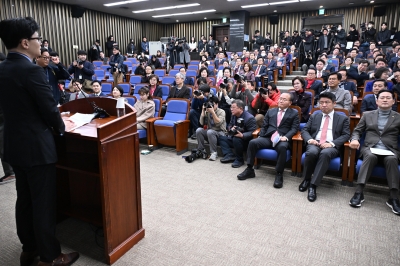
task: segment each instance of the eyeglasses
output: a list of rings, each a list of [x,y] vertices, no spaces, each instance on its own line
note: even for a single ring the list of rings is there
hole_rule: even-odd
[[[279,98],[279,101],[283,101],[284,102],[289,101],[289,99],[283,98]]]
[[[36,37],[28,38],[28,40],[34,40],[34,39],[38,41],[38,42],[42,42],[42,40],[43,38],[39,36],[40,37]]]
[[[41,58],[45,60],[50,60],[51,57],[40,56],[39,58]]]

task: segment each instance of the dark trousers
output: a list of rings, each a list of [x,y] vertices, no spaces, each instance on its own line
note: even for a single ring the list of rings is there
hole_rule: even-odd
[[[16,176],[17,201],[16,206],[16,214],[17,234],[23,246],[23,251],[28,252],[37,251],[40,256],[40,260],[44,262],[50,262],[56,258],[61,254],[61,248],[59,243],[55,236],[56,230],[56,169],[55,164],[49,164],[30,167],[13,166]]]
[[[262,79],[264,79],[264,76],[260,76],[262,77],[255,77],[255,80],[256,88],[262,87]]]
[[[190,121],[189,132],[190,135],[194,134],[199,126],[199,121],[201,113],[201,110],[190,109],[189,118]]]
[[[313,177],[311,181],[311,184],[319,186],[322,179],[325,174],[328,170],[331,159],[336,158],[339,154],[339,150],[335,148],[328,148],[322,149],[318,146],[309,144],[306,148],[306,153],[304,163],[303,178],[309,180],[311,179],[311,175],[313,174]]]
[[[268,82],[273,82],[274,81],[273,76],[273,70],[269,70],[271,71],[267,71],[268,77]]]
[[[242,138],[226,136],[220,136],[218,140],[224,156],[227,155],[232,155],[233,157],[232,149],[233,147],[235,152],[236,158],[236,160],[243,162],[244,161],[243,157],[243,153],[244,151],[247,147],[249,142],[245,140]]]
[[[7,162],[3,161],[4,145],[4,118],[2,112],[0,115],[0,157],[3,168],[5,175],[5,177],[12,175],[14,175],[14,172],[12,168]]]
[[[255,156],[258,150],[263,149],[274,149],[278,154],[277,162],[276,167],[276,172],[279,173],[283,173],[286,161],[287,154],[287,150],[291,147],[290,146],[289,142],[284,142],[280,141],[275,147],[273,147],[271,139],[268,137],[260,137],[256,139],[252,139],[249,143],[247,151],[247,164],[253,166],[254,164]]]
[[[386,170],[386,176],[389,188],[392,189],[399,189],[399,179],[398,160],[397,156],[387,155],[389,156],[376,155],[372,153],[369,148],[364,149],[362,154],[363,162],[360,168],[357,181],[360,184],[366,184],[371,175],[373,169],[377,163],[382,163]]]

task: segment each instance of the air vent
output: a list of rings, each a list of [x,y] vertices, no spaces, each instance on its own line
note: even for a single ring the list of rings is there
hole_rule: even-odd
[[[127,6],[123,6],[118,8],[122,9],[126,10],[129,9]]]

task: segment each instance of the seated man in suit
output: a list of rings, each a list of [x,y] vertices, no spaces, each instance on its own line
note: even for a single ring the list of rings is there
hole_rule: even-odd
[[[357,85],[359,86],[363,86],[365,80],[369,79],[369,75],[365,72],[369,65],[370,64],[368,60],[360,60],[359,65],[358,63],[357,69],[351,68],[349,69],[348,76],[349,78],[354,79],[357,81]]]
[[[98,97],[107,96],[102,92],[101,87],[102,89],[101,85],[101,81],[95,80],[91,82],[92,90],[93,90],[93,94],[90,95],[90,97]]]
[[[255,173],[253,168],[256,152],[261,149],[274,149],[278,153],[278,157],[275,169],[276,169],[276,175],[274,183],[274,188],[281,188],[283,185],[283,172],[286,161],[287,151],[290,147],[290,142],[292,138],[297,132],[299,128],[299,117],[297,111],[289,107],[292,103],[291,95],[288,93],[282,93],[278,104],[278,108],[269,109],[265,116],[263,125],[259,133],[259,137],[250,141],[247,151],[247,168],[236,177],[240,180],[244,180],[255,177]]]
[[[186,70],[185,67],[181,67],[178,71],[186,77],[184,81],[184,84],[187,85],[193,86],[194,85],[194,81],[192,77],[188,77],[186,74]],[[172,84],[172,86],[176,86],[176,82],[174,81]]]
[[[267,69],[266,69],[268,76],[268,82],[272,82],[273,80],[273,72],[277,67],[277,65],[276,60],[273,59],[274,57],[272,52],[268,52],[267,57],[268,58],[264,61],[264,65],[265,63]]]
[[[323,89],[323,85],[322,81],[316,79],[316,72],[317,72],[315,68],[310,68],[307,70],[307,74],[306,79],[305,78],[306,84],[305,89],[309,89],[314,90],[314,102],[317,102],[319,97],[319,95]]]
[[[397,65],[395,65],[397,61],[400,57],[400,48],[398,48],[397,55],[396,54],[392,56],[389,62],[388,66],[392,69],[396,66]]]
[[[243,153],[247,148],[249,142],[252,138],[252,133],[257,129],[256,122],[254,116],[245,110],[245,104],[240,100],[234,100],[231,105],[231,110],[232,116],[229,124],[227,128],[228,132],[228,136],[219,136],[219,144],[221,147],[224,157],[220,160],[222,164],[223,163],[229,163],[233,162],[231,166],[234,168],[238,168],[244,164]],[[232,148],[234,148],[235,154],[232,153]]]
[[[225,111],[217,107],[219,102],[218,97],[210,97],[207,105],[203,106],[199,121],[201,126],[207,125],[207,130],[201,127],[196,130],[196,135],[198,143],[198,149],[205,153],[204,144],[204,140],[207,140],[210,145],[210,152],[211,154],[209,160],[214,162],[217,158],[217,146],[218,138],[225,135],[226,131]]]
[[[384,67],[380,67],[375,70],[374,77],[376,79],[381,79],[386,80],[388,79],[390,75],[390,71],[388,68]],[[373,90],[372,88],[373,86],[373,80],[368,82],[367,83],[364,89],[365,92],[369,92]],[[393,83],[391,83],[391,82],[387,84],[387,88],[392,91]]]
[[[324,82],[323,83],[323,87],[325,87],[326,86],[327,78],[331,72],[330,71],[325,69],[325,61],[321,59],[318,59],[315,66],[317,72],[316,75],[317,78],[322,78]]]
[[[397,93],[398,101],[400,98],[400,69],[398,69],[394,71],[393,75],[395,80],[396,80],[397,84],[394,86],[393,87],[393,92]]]
[[[338,48],[334,48],[332,54],[327,56],[329,57],[328,58],[332,59],[337,58],[339,61],[339,65],[343,64],[343,58],[340,54],[340,49]]]
[[[358,98],[359,94],[357,90],[356,85],[355,83],[351,81],[347,81],[347,70],[345,69],[341,69],[337,72],[340,73],[342,77],[341,80],[339,87],[350,92],[353,92],[353,96],[352,103],[354,105],[358,104]]]
[[[188,99],[191,97],[189,88],[184,85],[184,82],[185,76],[180,73],[175,74],[175,78],[176,86],[172,87],[169,93],[167,100],[170,98],[183,98]]]
[[[257,65],[253,66],[254,73],[255,77],[256,87],[257,89],[261,83],[264,76],[267,75],[267,68],[264,64],[264,60],[261,57],[257,59]]]
[[[399,172],[398,167],[400,155],[400,151],[398,148],[398,137],[400,133],[400,115],[391,109],[395,101],[393,92],[388,90],[380,90],[376,101],[378,109],[374,111],[364,113],[360,121],[354,130],[351,137],[350,148],[354,149],[360,149],[360,155],[363,160],[358,176],[358,184],[354,195],[349,202],[350,206],[355,207],[360,207],[364,199],[363,191],[367,182],[371,175],[373,169],[378,162],[384,165],[390,193],[389,199],[386,203],[396,215],[400,215],[400,203],[398,198],[399,180]],[[378,155],[370,148],[375,148],[379,150],[384,150],[393,154],[389,155]],[[360,148],[360,138],[365,133],[364,145]]]
[[[327,72],[332,73],[336,71],[335,67],[334,65],[329,63],[329,60],[326,54],[322,54],[319,59],[323,60],[325,63],[323,70],[325,70]]]
[[[349,118],[346,116],[338,114],[334,110],[336,98],[334,94],[329,92],[324,92],[320,94],[319,105],[321,112],[316,112],[312,115],[301,133],[303,139],[306,146],[306,155],[304,163],[303,177],[304,179],[299,186],[299,191],[304,192],[308,189],[308,200],[311,202],[315,201],[317,197],[316,190],[329,167],[331,159],[338,157],[340,154],[340,150],[349,139],[350,135]]]
[[[219,52],[217,55],[217,57],[214,62],[215,68],[217,71],[219,67],[220,66],[224,63],[222,62],[225,62],[225,56],[224,52]]]
[[[350,92],[339,87],[340,82],[342,77],[341,78],[341,74],[337,72],[334,72],[329,75],[328,82],[328,89],[320,93],[326,92],[330,92],[334,94],[336,99],[335,102],[335,108],[342,108],[348,110],[350,114],[352,111],[352,100]]]
[[[386,90],[388,89],[386,80],[382,79],[378,79],[373,81],[373,94],[371,94],[365,95],[362,101],[361,106],[361,111],[360,109],[361,114],[362,114],[367,111],[372,111],[377,109],[378,107],[376,103],[377,98],[378,94],[381,90]],[[392,111],[397,111],[397,103],[395,102],[392,107]]]

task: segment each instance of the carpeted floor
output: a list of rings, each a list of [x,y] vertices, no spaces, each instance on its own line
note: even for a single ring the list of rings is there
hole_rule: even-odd
[[[274,173],[272,168],[265,166],[256,171],[256,178],[238,182],[236,176],[245,168],[234,169],[217,161],[196,160],[190,165],[170,149],[160,149],[146,156],[141,156],[141,170],[143,225],[146,231],[146,237],[113,265],[331,265],[400,265],[399,238],[400,218],[392,213],[385,203],[388,193],[386,187],[368,186],[363,206],[358,209],[351,208],[348,203],[354,192],[354,188],[342,187],[338,178],[324,178],[322,185],[317,190],[318,200],[313,203],[308,202],[306,193],[299,193],[298,188],[301,178],[291,177],[289,172],[285,173],[284,186],[281,190],[273,188]],[[57,233],[64,252],[75,250],[80,252],[81,258],[73,265],[104,265],[102,245],[104,241],[91,225],[70,218],[58,225]],[[14,214],[15,196],[15,182],[0,186],[0,265],[17,265],[20,252],[20,244],[16,235]]]

